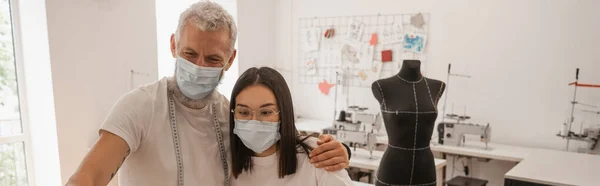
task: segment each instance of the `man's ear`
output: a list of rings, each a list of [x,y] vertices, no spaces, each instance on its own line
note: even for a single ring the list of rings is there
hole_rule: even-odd
[[[170,38],[170,48],[172,55],[173,58],[176,58],[177,54],[176,47],[175,36],[173,33]]]
[[[231,66],[234,61],[235,58],[237,54],[237,50],[235,48],[228,62],[226,68],[225,66],[225,71],[227,71]]]

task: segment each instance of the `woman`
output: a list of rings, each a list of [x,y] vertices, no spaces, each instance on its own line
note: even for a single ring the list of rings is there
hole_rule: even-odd
[[[232,91],[230,107],[233,111],[230,115],[230,127],[232,159],[232,171],[235,179],[231,181],[233,186],[241,186],[245,185],[252,186],[258,185],[265,186],[297,185],[308,186],[338,186],[353,185],[346,170],[331,172],[315,167],[309,162],[308,153],[312,149],[305,138],[300,138],[295,127],[292,100],[290,91],[282,75],[272,68],[263,67],[261,68],[250,68],[239,77]]]

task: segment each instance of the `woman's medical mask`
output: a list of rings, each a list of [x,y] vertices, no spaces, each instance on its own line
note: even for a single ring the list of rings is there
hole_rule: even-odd
[[[250,149],[256,153],[261,153],[263,152],[277,142],[281,138],[279,131],[280,122],[270,122],[254,120],[242,120],[234,119],[235,126],[234,128],[234,132],[241,140],[246,147]]]
[[[224,67],[206,67],[198,66],[179,56],[178,55],[177,60],[176,75],[177,83],[180,89],[185,96],[191,99],[202,99],[211,93],[212,93],[219,83],[221,73]]]

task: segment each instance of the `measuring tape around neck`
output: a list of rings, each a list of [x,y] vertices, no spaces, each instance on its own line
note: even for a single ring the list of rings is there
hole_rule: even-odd
[[[175,110],[175,105],[173,95],[169,92],[168,98],[169,104],[169,114],[175,153],[176,157],[178,180],[178,186],[184,186],[184,169],[179,137],[178,129],[176,121]],[[224,144],[223,136],[218,119],[216,112],[215,106],[213,103],[211,106],[211,110],[213,118],[214,127],[217,139],[219,146],[219,151],[224,173],[224,186],[229,186],[229,173],[228,166],[226,157],[226,152]]]

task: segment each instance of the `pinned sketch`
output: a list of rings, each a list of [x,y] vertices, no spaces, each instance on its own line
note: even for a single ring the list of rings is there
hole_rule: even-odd
[[[404,37],[404,49],[408,51],[421,54],[423,52],[426,42],[426,36],[421,34],[413,33],[407,33]]]
[[[298,68],[300,73],[291,73],[298,78],[298,83],[316,86],[321,83],[322,88],[327,88],[326,84],[335,84],[334,89],[337,85],[347,87],[369,87],[373,81],[398,71],[401,59],[426,59],[428,54],[426,50],[430,29],[428,21],[432,19],[425,11],[420,15],[416,13],[404,13],[374,16],[369,15],[363,16],[358,15],[322,17],[300,17],[295,32],[298,39],[294,60],[294,66]],[[323,94],[328,93],[323,89]]]
[[[404,29],[402,25],[403,24],[394,24],[392,28],[393,32],[394,39],[400,41],[402,41],[404,36]]]
[[[372,67],[373,60],[374,56],[375,46],[369,45],[363,45],[361,48],[360,55],[359,53],[360,58],[360,62],[357,67],[358,68],[364,69],[368,69]]]
[[[360,70],[357,74],[359,78],[363,81],[365,81],[368,77],[367,72],[364,72],[367,70]]]
[[[304,29],[302,34],[304,39],[303,42],[304,46],[303,47],[305,52],[319,51],[320,36],[319,29],[317,28],[310,28],[308,29]]]
[[[324,34],[324,37],[327,38],[332,38],[334,36],[335,30],[334,28],[330,28],[326,30]]]
[[[369,70],[366,71],[366,74],[367,78],[363,79],[363,81],[372,82],[373,82],[379,79],[380,78],[383,64],[381,61],[373,61],[372,66]]]
[[[330,61],[330,62],[333,66],[337,67],[341,67],[342,65],[342,54],[339,52],[332,52],[334,51],[328,53]],[[336,50],[339,51],[339,49]]]
[[[381,53],[381,58],[382,62],[391,62],[392,60],[392,51],[390,50],[383,50]]]
[[[316,59],[314,58],[312,58],[308,60],[305,63],[305,67],[307,71],[306,70],[306,75],[316,75],[317,73],[316,63]]]
[[[350,45],[346,44],[342,46],[341,53],[342,61],[346,63],[352,63],[350,64],[358,63],[359,61],[358,54],[358,50],[354,47]]]
[[[411,25],[412,25],[417,28],[423,28],[423,27],[425,23],[425,21],[423,15],[420,13],[417,14],[411,17]]]
[[[374,61],[372,66],[371,71],[373,73],[380,73],[382,69],[383,63],[380,61]]]
[[[384,27],[382,33],[382,43],[384,44],[388,44],[397,42],[401,42],[399,41],[395,41],[394,39],[393,32],[393,28],[391,27]]]
[[[319,67],[327,67],[325,68],[334,67],[341,67],[342,63],[341,56],[341,51],[339,47],[330,47],[324,48],[326,47],[321,47],[319,54],[318,60],[319,64]]]
[[[350,68],[347,76],[344,76],[348,79],[357,78],[355,77],[360,77],[362,71],[363,73],[364,69],[352,68],[351,69]]]
[[[363,31],[365,26],[364,24],[355,20],[352,22],[351,22],[348,28],[348,30],[347,39],[354,42],[358,42],[361,40]]]
[[[318,87],[321,93],[325,95],[328,95],[330,91],[330,90],[334,85],[335,87],[335,84],[331,84],[329,83],[325,80],[324,80],[318,84]]]
[[[403,41],[404,31],[403,26],[400,24],[394,24],[394,25],[386,27],[384,27],[383,34],[383,39],[382,43],[385,44],[389,44],[398,43]]]
[[[377,33],[372,33],[371,38],[369,42],[370,47],[371,46],[373,46],[377,45],[378,41],[378,37]]]

